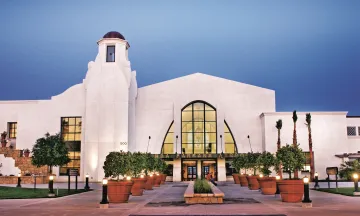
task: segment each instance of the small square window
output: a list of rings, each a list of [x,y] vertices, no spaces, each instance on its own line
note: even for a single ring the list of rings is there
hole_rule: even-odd
[[[107,49],[106,62],[115,62],[115,46],[107,46]]]
[[[347,127],[347,135],[350,136],[356,136],[356,127]]]
[[[358,134],[360,137],[360,127],[358,127]]]

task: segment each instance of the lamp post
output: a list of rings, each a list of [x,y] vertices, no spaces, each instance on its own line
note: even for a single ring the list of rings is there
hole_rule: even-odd
[[[280,194],[279,185],[278,184],[281,179],[281,178],[278,174],[276,177],[276,191],[275,196],[279,195]]]
[[[86,174],[86,183],[84,188],[87,192],[90,188],[89,185],[89,176],[90,175]]]
[[[108,181],[105,177],[102,182],[103,185],[102,190],[102,199],[100,203],[100,208],[108,208],[108,204],[109,204],[107,197],[107,187]]]
[[[355,173],[353,174],[354,184],[354,195],[360,195],[360,193],[358,187],[358,179],[359,177],[357,173]]]
[[[55,176],[51,175],[49,177],[49,190],[48,197],[54,197],[55,195],[53,188],[53,183],[54,177]]]
[[[222,135],[220,135],[221,143],[222,155],[223,153],[223,146]]]
[[[18,177],[17,181],[18,180],[17,182],[17,186],[16,187],[20,188],[21,186],[20,181],[21,183],[21,175],[19,172]]]
[[[304,185],[304,198],[302,202],[303,204],[302,206],[306,208],[308,208],[312,207],[312,201],[310,200],[309,189],[309,178],[305,176],[303,179]]]
[[[315,184],[314,188],[317,190],[320,188],[318,182],[318,174],[316,171],[315,176]]]

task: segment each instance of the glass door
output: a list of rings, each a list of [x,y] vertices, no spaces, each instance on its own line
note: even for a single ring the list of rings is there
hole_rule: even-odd
[[[196,166],[188,166],[187,175],[188,173],[187,178],[190,182],[191,181],[195,180],[197,175],[197,171]]]

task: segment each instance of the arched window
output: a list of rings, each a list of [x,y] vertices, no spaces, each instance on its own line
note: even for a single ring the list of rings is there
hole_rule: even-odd
[[[174,152],[174,147],[173,149],[174,143],[174,136],[173,121],[172,121],[166,134],[164,138],[162,147],[161,154],[173,154]]]
[[[231,154],[236,153],[237,153],[237,148],[235,140],[231,131],[226,121],[224,119],[224,128],[225,146],[225,153]]]
[[[185,106],[182,110],[182,124],[181,128],[182,138],[182,154],[194,154],[213,153],[217,153],[217,138],[216,109],[208,103],[201,101],[195,101]]]

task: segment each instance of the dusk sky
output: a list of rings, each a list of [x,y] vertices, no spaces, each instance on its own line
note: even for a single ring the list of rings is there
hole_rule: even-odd
[[[275,90],[277,111],[349,111],[349,115],[360,115],[360,0],[334,1],[329,0],[319,1],[212,1],[208,0],[200,1],[74,1],[0,0],[0,39],[1,43],[0,56],[0,100],[47,99],[64,91],[74,84],[81,83],[87,71],[88,62],[95,59],[97,52],[97,42],[107,31],[117,31],[123,34],[130,44],[129,54],[132,70],[136,70],[139,87],[198,72],[233,80]]]

